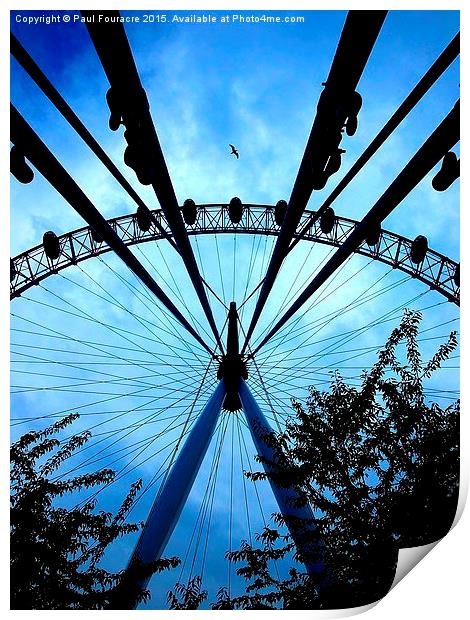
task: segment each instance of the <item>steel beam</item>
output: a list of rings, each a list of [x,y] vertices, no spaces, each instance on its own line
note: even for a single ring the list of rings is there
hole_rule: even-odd
[[[460,37],[458,33],[452,40],[412,90],[376,136],[366,148],[343,178],[323,203],[307,221],[289,247],[288,252],[292,251],[302,237],[334,201],[371,158],[427,92],[458,56],[460,47]]]
[[[103,149],[46,76],[14,35],[10,33],[10,51],[16,60],[28,74],[87,145],[98,158],[137,205],[148,213],[153,223],[162,235],[169,241],[173,248],[177,250],[176,244],[153,215],[151,211]]]
[[[345,99],[354,93],[388,11],[349,11],[325,86],[317,108],[317,112],[288,204],[288,208],[272,254],[242,350],[242,355],[247,347],[299,223],[313,190],[313,179],[322,173],[330,156],[337,146],[335,136],[339,135],[346,119],[345,112],[337,113]],[[328,103],[323,103],[326,95]]]
[[[305,565],[309,574],[317,576],[319,587],[326,582],[326,569],[321,557],[321,542],[314,524],[314,514],[309,504],[296,505],[300,499],[299,494],[290,487],[279,486],[270,476],[269,481],[278,506],[285,520],[298,551],[306,554],[308,558],[310,554],[317,559],[305,559]],[[267,443],[265,438],[273,432],[267,420],[248,387],[245,381],[241,378],[239,388],[239,394],[247,422],[258,454],[264,458],[263,466],[268,476],[276,471],[270,463],[276,463],[277,458],[274,449]]]
[[[22,152],[26,157],[77,212],[106,242],[144,284],[187,330],[206,351],[212,356],[212,351],[138,260],[118,236],[80,188],[13,105],[11,105],[11,142],[20,147]]]
[[[212,438],[226,392],[224,381],[221,380],[191,430],[154,502],[120,585],[110,603],[109,609],[134,609],[139,595],[147,586],[151,576],[135,580],[135,573],[139,566],[153,562],[161,558],[170,537],[177,523]]]
[[[432,169],[459,140],[459,117],[460,107],[458,101],[451,111],[421,147],[376,203],[305,289],[254,350],[252,355],[256,354],[295,313],[324,283],[364,241],[371,226],[381,223]]]
[[[182,258],[219,348],[223,353],[223,347],[185,226],[153,121],[150,113],[148,101],[140,80],[123,24],[114,22],[100,23],[97,18],[95,23],[86,22],[87,28],[112,89],[126,97],[127,112],[133,123],[132,131],[142,143],[140,156],[145,160],[151,176],[151,184],[162,208]],[[95,17],[100,13],[93,11],[81,11],[85,17]],[[119,11],[108,11],[109,16],[119,17]]]

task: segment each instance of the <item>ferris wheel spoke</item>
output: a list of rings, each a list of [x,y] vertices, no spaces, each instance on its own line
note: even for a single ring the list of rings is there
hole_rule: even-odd
[[[155,304],[148,290],[142,286],[139,280],[135,280],[137,286],[133,285],[114,269],[111,266],[108,261],[101,261],[133,294],[135,297],[158,322],[158,329],[164,332],[171,330],[173,336],[178,336],[178,325],[173,316],[162,307],[161,313],[166,317],[167,321],[163,322],[161,316],[155,312]],[[212,348],[216,347],[214,339],[193,313],[179,291],[170,286],[162,276],[161,271],[156,268],[155,261],[151,261],[138,245],[138,251],[148,264],[165,284],[166,287],[173,298],[183,299],[182,303],[186,313],[195,328],[205,335],[211,343]],[[192,349],[187,342],[183,342],[185,348],[194,355],[194,346]],[[205,357],[207,352],[198,347]],[[157,242],[156,245],[161,253],[161,249]],[[174,281],[174,276],[170,272],[170,275]],[[154,325],[156,324],[146,320],[150,324]],[[134,319],[139,319],[135,315]]]
[[[330,346],[315,352],[305,352],[302,356],[292,357],[284,357],[292,361],[298,361],[300,365],[303,361],[314,358],[341,354],[349,352],[379,350],[380,346],[375,347],[371,347],[352,349],[337,349],[329,350]],[[363,330],[365,326],[335,334],[331,336],[316,340],[316,344],[331,341],[343,337],[347,338],[351,335]],[[388,312],[372,324],[370,328],[382,325],[391,321],[399,320],[401,317],[401,313],[390,317]],[[394,312],[399,311],[408,306],[414,301],[423,296],[421,294],[398,307],[394,309]],[[424,311],[438,307],[447,302],[440,302],[420,309],[418,311]],[[282,360],[274,358],[271,364],[272,367],[276,367],[282,364]],[[458,321],[458,317],[437,325],[436,327],[453,322]],[[258,360],[262,359],[261,364],[267,364],[268,360],[258,355]],[[297,352],[300,347],[296,347],[289,350],[287,353]],[[277,355],[283,355],[286,353],[280,351]],[[428,339],[420,339],[419,342],[424,342]],[[305,348],[311,345],[306,345],[301,348]]]
[[[354,310],[403,284],[407,279],[386,286],[374,293],[370,293],[390,272],[382,276],[373,284],[368,286],[350,302],[344,306],[329,313],[321,316],[312,321],[306,323],[304,319],[307,315],[309,309],[307,308],[302,315],[298,317],[289,331],[285,327],[283,335],[280,331],[276,340],[273,339],[271,347],[266,348],[267,356],[262,358],[267,361],[279,349],[292,341],[296,348],[301,348],[315,338],[320,331],[326,327],[330,327],[333,321],[339,317],[343,318],[344,315]],[[299,343],[298,337],[307,334],[309,335]],[[321,301],[321,299],[315,303],[314,307]]]
[[[308,313],[320,304],[324,302],[346,284],[351,284],[351,281],[363,271],[370,263],[367,263],[328,293],[328,288],[333,284],[335,279],[340,275],[341,270],[338,270],[328,282],[324,289],[314,298],[307,308],[292,321],[292,326],[290,323],[280,329],[278,333],[274,336],[270,342],[272,346],[265,348],[265,351],[275,349],[279,344],[288,341],[293,338],[298,332],[307,330],[309,326],[315,325],[323,319],[334,314],[334,310],[328,315],[317,317],[314,321],[306,324],[304,320]],[[260,334],[258,340],[267,332],[276,320],[274,318],[268,327]],[[377,283],[370,287],[366,290],[371,290]],[[388,274],[384,274],[379,281],[384,278]],[[283,308],[280,308],[277,314],[281,313]],[[254,347],[250,347],[251,352]],[[290,335],[292,338],[286,338]]]
[[[365,324],[358,328],[356,328],[335,334],[331,336],[316,340],[316,344],[343,337],[346,339],[353,334],[356,336],[363,333],[368,330],[401,317],[401,315],[391,316],[394,312],[398,312],[409,306],[416,301],[424,296],[428,291],[415,296],[389,311],[374,321]],[[285,353],[281,351],[278,352],[279,355],[284,355],[279,362],[287,358],[292,350],[299,351],[303,349],[307,349],[312,346],[309,337],[302,342],[298,343]],[[268,357],[264,356],[258,356],[258,360],[260,360],[260,366],[271,357],[268,352]],[[323,353],[338,343],[333,343],[330,347],[326,347],[319,353]],[[440,302],[433,305],[434,307],[447,302]],[[271,353],[275,356],[275,351]]]
[[[59,295],[42,286],[45,291],[64,303],[78,311],[76,313],[59,306],[54,306],[38,300],[33,300],[38,304],[53,310],[64,313],[75,318],[90,322],[98,326],[103,327],[112,333],[118,336],[127,342],[133,345],[140,351],[151,356],[156,359],[159,359],[158,353],[150,351],[147,348],[131,339],[125,334],[129,334],[135,337],[149,341],[147,337],[133,331],[121,328],[109,323],[107,323],[91,315],[76,305],[66,300]],[[172,351],[179,360],[183,359],[179,353],[180,348],[175,345],[170,345],[165,345]],[[154,335],[155,340],[163,344],[165,343],[156,335]]]
[[[108,261],[104,261],[100,258],[101,262],[116,278],[122,284],[133,294],[138,302],[144,305],[148,312],[156,319],[157,323],[153,325],[159,330],[170,334],[179,340],[179,336],[178,331],[175,325],[174,317],[164,309],[160,309],[162,313],[167,320],[163,322],[162,317],[155,312],[153,301],[147,290],[143,287],[138,288],[134,286],[111,266]],[[185,349],[194,356],[198,357],[201,352],[206,357],[206,352],[198,345],[192,348],[183,339],[183,344]],[[137,279],[137,284],[140,284]]]
[[[89,456],[84,461],[82,456],[80,462],[76,467],[61,474],[58,478],[62,478],[74,471],[107,459],[104,467],[108,468],[121,460],[125,456],[129,456],[133,452],[137,452],[135,459],[140,456],[154,444],[156,440],[161,438],[185,425],[184,420],[178,423],[176,423],[184,414],[189,409],[190,404],[178,415],[163,419],[156,413],[149,416],[142,421],[110,431],[112,440],[111,442],[100,447],[100,449]],[[148,424],[155,423],[168,422],[161,431],[132,443],[128,443],[125,447],[119,449],[115,447]],[[152,451],[151,458],[155,457],[177,443],[178,439],[174,438],[169,442],[162,446],[156,451]],[[105,438],[84,447],[89,449],[96,448],[107,439]],[[123,472],[129,467],[132,461],[126,462],[126,467],[118,471],[117,476],[122,476]],[[79,454],[83,455],[85,449],[76,452],[75,457]],[[190,432],[190,428],[183,431],[183,436]],[[118,458],[115,457],[120,452],[126,453]],[[122,433],[122,435],[116,438],[117,433]],[[169,410],[167,406],[164,411]],[[112,453],[108,452],[113,448]],[[142,464],[141,461],[136,467]],[[141,444],[144,444],[143,449]]]
[[[153,444],[153,441],[149,441],[146,446],[117,472],[114,480],[103,486],[83,501],[83,503],[96,497],[112,484],[119,481],[172,447],[172,451],[168,454],[153,477],[151,482],[135,500],[136,503],[142,498],[146,491],[162,477],[166,476],[172,462],[174,450],[181,441],[183,437],[189,433],[191,429],[191,425],[188,426],[188,417],[185,421],[180,424],[183,428],[180,435],[173,437],[169,442],[139,461],[135,462],[139,456]],[[182,406],[187,398],[183,397],[175,401],[168,403],[165,407],[158,410],[152,409],[152,413],[142,420],[131,425],[131,431],[129,424],[118,429],[112,429],[111,433],[114,436],[117,431],[128,431],[128,435],[141,428],[146,424],[156,421],[161,422],[158,418],[162,412],[176,409],[179,402]],[[173,417],[173,419],[182,418],[185,413],[189,411],[191,416],[194,406],[194,397],[192,396],[188,404],[184,407],[179,415]],[[108,423],[129,414],[139,412],[142,407],[135,407],[133,410],[127,411],[108,420]],[[99,445],[100,441],[93,444],[82,447],[80,453],[84,452]],[[213,382],[209,386],[201,390],[200,395],[204,396],[209,390],[213,389]],[[84,466],[81,460],[78,465],[67,473],[78,470]],[[171,425],[173,432],[175,429],[174,421]],[[104,450],[100,450],[97,454],[101,454]],[[93,426],[86,430],[93,430]],[[100,428],[103,425],[94,425]],[[114,455],[117,450],[113,450]]]
[[[31,335],[37,337],[68,342],[72,341],[76,344],[92,347],[97,347],[95,350],[103,352],[101,354],[89,353],[84,352],[77,349],[72,352],[83,356],[105,357],[112,359],[113,357],[107,349],[115,349],[135,353],[140,351],[135,347],[128,347],[107,342],[90,341],[85,339],[75,339],[68,335],[52,330],[53,334],[46,331],[25,330],[12,327],[11,331],[17,333]],[[178,358],[179,363],[173,362],[174,368],[191,366],[192,368],[205,367],[205,364],[196,364],[193,359],[183,357],[181,354],[175,355],[161,351],[153,351],[152,354],[158,354],[163,360],[166,358],[170,359]],[[22,320],[45,330],[51,329],[50,328],[19,315],[12,313],[11,316]],[[119,359],[121,363],[131,363],[139,361],[128,358],[122,358],[114,355],[114,359]],[[162,365],[166,367],[168,364],[164,361],[150,361],[146,363],[156,366]],[[68,350],[54,347],[54,351],[65,352]],[[98,362],[99,365],[104,362]]]
[[[354,338],[377,326],[400,317],[401,315],[390,317],[391,314],[408,306],[409,302],[406,303],[388,312],[372,322],[368,322],[360,327],[323,339],[324,341],[333,340],[336,341],[312,354],[316,357],[320,357],[331,350],[336,351],[345,342],[349,342]],[[298,351],[303,348],[308,348],[312,344],[303,342],[293,349],[292,350]],[[275,360],[279,363],[289,358],[289,351],[279,360]],[[424,295],[423,293],[409,301],[414,301]],[[302,358],[300,360],[294,367],[300,365]],[[263,361],[260,362],[260,368],[263,364]],[[337,338],[342,338],[338,343]],[[318,340],[317,343],[322,342],[322,340]],[[281,355],[284,353],[280,352],[278,353]],[[268,361],[269,357],[264,360]]]

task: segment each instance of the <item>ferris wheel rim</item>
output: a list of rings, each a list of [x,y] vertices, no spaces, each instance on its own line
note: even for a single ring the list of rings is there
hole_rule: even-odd
[[[413,240],[383,228],[377,244],[369,246],[365,241],[354,253],[388,265],[409,275],[425,284],[445,297],[452,303],[460,306],[460,287],[454,279],[459,263],[429,247],[422,262],[416,264],[411,260],[410,251]],[[60,256],[55,260],[47,257],[42,243],[30,248],[10,259],[14,271],[10,286],[10,297],[11,301],[46,278],[80,262],[113,251],[105,242],[94,241],[92,226],[85,226],[57,236],[60,246]],[[244,203],[241,222],[233,223],[229,215],[229,204],[223,203],[197,204],[197,218],[195,223],[186,227],[188,236],[215,234],[244,234],[277,236],[281,228],[275,223],[274,213],[275,205]],[[153,209],[152,214],[166,230],[165,235],[154,226],[144,232],[139,226],[136,213],[125,214],[106,220],[127,246],[172,238],[172,233],[167,225],[161,209]],[[325,234],[321,229],[319,221],[313,223],[309,230],[303,230],[303,224],[315,215],[315,211],[306,210],[299,225],[300,232],[293,238],[338,248],[349,233],[359,224],[358,220],[335,215],[332,231]]]

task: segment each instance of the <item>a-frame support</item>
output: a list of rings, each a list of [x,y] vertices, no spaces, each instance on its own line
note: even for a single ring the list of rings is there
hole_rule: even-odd
[[[276,462],[275,450],[265,441],[272,429],[245,382],[248,377],[245,361],[239,353],[238,330],[238,316],[235,303],[231,302],[228,319],[227,354],[223,356],[218,372],[219,383],[191,430],[154,502],[120,585],[110,603],[109,609],[132,609],[136,607],[140,594],[148,585],[151,576],[139,576],[139,567],[160,559],[177,522],[209,446],[222,406],[229,413],[243,408],[248,425],[258,454],[263,457],[265,471],[269,474],[274,471],[271,464]],[[321,588],[327,577],[321,555],[321,544],[313,522],[314,516],[309,503],[301,505],[300,497],[294,489],[281,487],[271,477],[269,481],[280,510],[298,550],[306,557],[305,564],[308,573],[317,577],[317,588]]]
[[[275,465],[280,463],[273,447],[269,445],[267,439],[273,432],[269,424],[248,387],[245,381],[248,377],[245,361],[239,352],[238,327],[238,317],[235,303],[231,302],[228,320],[227,354],[223,359],[219,373],[224,377],[227,387],[227,395],[224,405],[224,409],[235,410],[242,407],[258,454],[263,457],[263,465],[267,475],[275,473]],[[318,577],[318,588],[325,580],[325,568],[320,556],[320,543],[314,523],[314,516],[309,503],[302,504],[302,499],[293,488],[278,485],[271,476],[269,481],[277,503],[298,550],[306,557],[305,565],[309,573]]]
[[[205,455],[215,428],[226,393],[225,382],[221,380],[193,427],[178,455],[166,480],[157,495],[116,595],[111,602],[109,609],[132,609],[136,607],[139,594],[147,587],[150,577],[138,578],[138,566],[160,559],[168,541],[177,523]]]

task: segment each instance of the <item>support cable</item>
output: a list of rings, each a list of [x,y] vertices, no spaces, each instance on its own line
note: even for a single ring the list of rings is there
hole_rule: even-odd
[[[250,325],[247,331],[247,337],[242,350],[243,354],[252,335],[289,247],[315,185],[324,173],[329,159],[342,151],[338,147],[342,136],[341,131],[348,117],[346,101],[351,100],[386,16],[387,11],[349,11],[341,35],[328,77],[325,83],[325,88],[320,97],[315,118],[289,201],[287,211],[276,242]]]
[[[254,354],[265,344],[326,281],[364,241],[371,226],[380,224],[416,186],[459,140],[459,117],[460,107],[458,101],[447,116],[425,142],[363,219],[353,230],[326,265],[322,269],[255,349]]]

